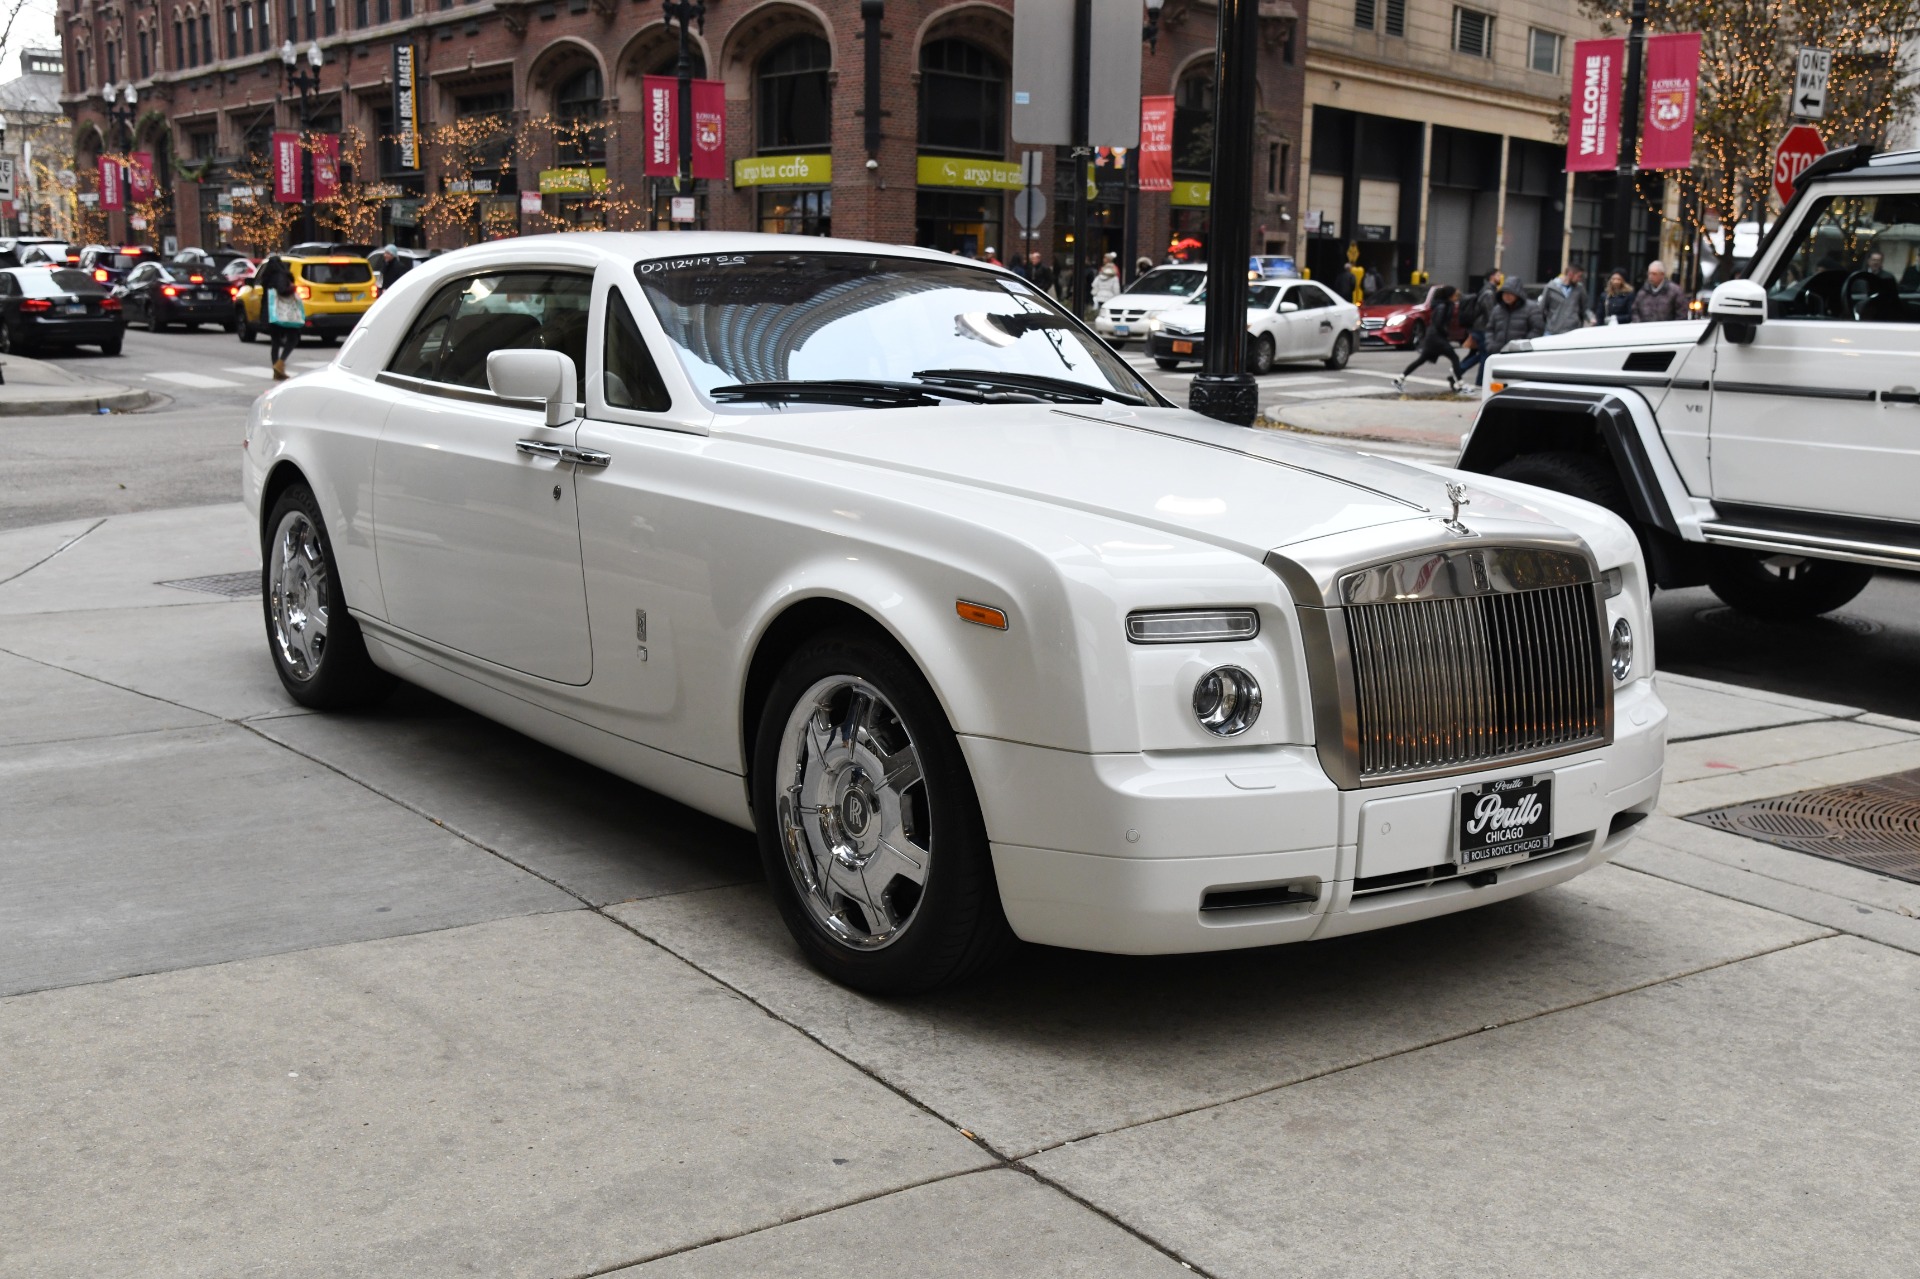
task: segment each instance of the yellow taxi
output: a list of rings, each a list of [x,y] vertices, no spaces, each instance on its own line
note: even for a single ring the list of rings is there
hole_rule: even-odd
[[[367,258],[331,255],[308,257],[284,257],[294,279],[296,291],[306,314],[304,333],[330,344],[349,333],[380,293],[377,277]],[[256,282],[257,276],[232,285],[235,325],[240,341],[252,343],[265,331],[262,290]]]

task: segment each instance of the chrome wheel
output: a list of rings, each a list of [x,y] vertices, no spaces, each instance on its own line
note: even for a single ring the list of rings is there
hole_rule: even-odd
[[[317,525],[304,513],[294,509],[283,516],[268,547],[267,599],[274,645],[283,672],[294,681],[305,683],[318,675],[327,650],[329,584],[326,560]]]
[[[838,944],[856,951],[878,951],[899,940],[917,916],[931,863],[931,813],[918,750],[894,706],[872,683],[848,674],[816,680],[794,704],[779,741],[776,777],[778,841],[798,896],[813,920]]]

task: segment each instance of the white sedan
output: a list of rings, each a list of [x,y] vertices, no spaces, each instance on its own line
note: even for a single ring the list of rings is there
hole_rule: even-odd
[[[1248,285],[1246,368],[1251,373],[1267,373],[1278,363],[1317,360],[1333,371],[1344,368],[1358,344],[1361,325],[1360,309],[1315,281],[1297,280]],[[1172,370],[1185,362],[1204,358],[1206,311],[1204,304],[1196,303],[1159,313],[1148,349],[1160,369]]]
[[[332,363],[261,396],[246,427],[244,493],[262,536],[267,650],[290,695],[319,710],[363,704],[405,679],[676,800],[757,832],[773,897],[806,955],[834,978],[871,991],[923,990],[979,971],[1015,939],[1129,954],[1201,951],[1329,937],[1499,901],[1562,881],[1609,858],[1656,803],[1666,714],[1652,686],[1646,577],[1633,533],[1602,507],[1493,479],[1420,468],[1218,423],[1169,406],[1081,322],[1012,273],[916,249],[749,234],[607,234],[523,238],[460,250],[416,267],[373,307]]]
[[[1204,265],[1168,264],[1148,271],[1098,309],[1094,322],[1095,330],[1113,346],[1122,348],[1130,339],[1147,337],[1153,329],[1156,317],[1165,311],[1193,303],[1204,295],[1208,269]]]

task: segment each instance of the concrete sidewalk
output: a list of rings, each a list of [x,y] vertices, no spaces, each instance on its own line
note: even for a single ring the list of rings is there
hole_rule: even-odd
[[[1270,427],[1344,439],[1396,445],[1435,460],[1450,461],[1458,456],[1465,434],[1470,430],[1480,405],[1480,398],[1440,394],[1410,395],[1392,398],[1372,397],[1277,405],[1267,411],[1262,423]]]
[[[82,376],[56,364],[16,354],[0,355],[0,374],[6,379],[0,385],[0,416],[35,416],[136,410],[154,404],[158,397],[148,390]]]
[[[1708,830],[1680,818],[1712,805],[1920,766],[1920,725],[1696,680],[1664,678],[1675,736],[1663,809],[1619,861],[1551,891],[1432,923],[1307,946],[1162,960],[1027,949],[987,982],[925,1000],[873,1000],[825,983],[802,964],[761,888],[751,838],[414,691],[365,716],[312,715],[288,703],[264,654],[259,602],[172,584],[257,570],[256,540],[238,506],[121,515],[0,534],[0,1132],[0,1276],[167,1275],[915,1275],[1910,1274],[1920,1176],[1907,1138],[1920,1113],[1920,886]]]

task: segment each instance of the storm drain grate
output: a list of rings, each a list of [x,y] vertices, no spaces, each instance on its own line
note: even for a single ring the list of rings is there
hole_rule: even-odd
[[[1688,820],[1779,846],[1861,867],[1920,884],[1920,770],[1916,770],[1693,814]]]
[[[238,599],[260,594],[260,570],[222,574],[159,582],[158,585]]]

